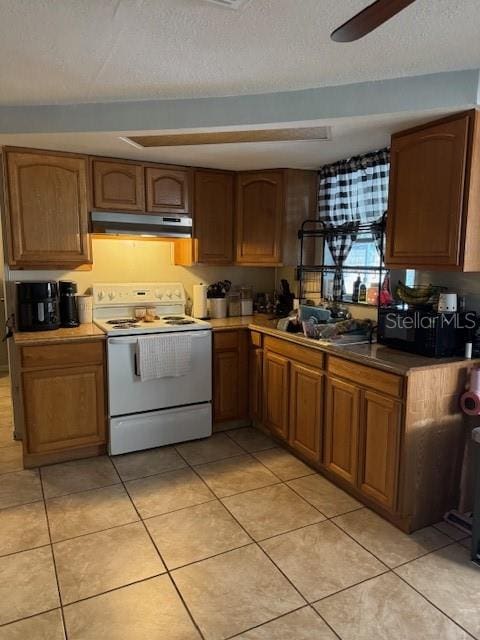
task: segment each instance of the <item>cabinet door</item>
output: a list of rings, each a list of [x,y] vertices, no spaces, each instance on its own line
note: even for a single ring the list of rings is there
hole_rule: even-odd
[[[330,377],[327,383],[327,398],[324,453],[324,463],[327,469],[352,484],[356,484],[358,461],[359,400],[360,392],[359,388],[352,384]]]
[[[191,213],[190,199],[191,185],[191,173],[188,169],[182,170],[172,170],[164,168],[160,168],[146,167],[146,174],[147,206],[147,212],[158,213]]]
[[[359,488],[367,496],[383,506],[394,509],[396,505],[396,495],[400,444],[401,404],[390,398],[370,391],[363,391],[360,427],[359,462]]]
[[[285,440],[288,439],[289,371],[289,360],[265,349],[264,354],[263,377],[263,424],[272,431],[273,434]]]
[[[214,423],[221,423],[230,421],[246,419],[248,414],[248,393],[247,380],[248,374],[247,331],[234,331],[216,332],[213,337],[213,415]]]
[[[237,225],[236,232],[237,262],[243,264],[274,265],[282,264],[282,253],[281,249],[283,220],[285,206],[284,199],[283,176],[282,172],[251,172],[238,175],[237,194]]]
[[[263,396],[262,389],[263,354],[263,349],[259,348],[251,348],[250,351],[249,376],[249,411],[251,420],[257,423],[262,423],[262,400]]]
[[[292,446],[307,457],[316,462],[320,461],[322,427],[323,407],[323,387],[324,375],[316,369],[292,362],[290,368],[290,414],[289,441]]]
[[[8,192],[7,226],[10,266],[26,266],[30,265],[47,268],[55,266],[72,267],[91,262],[90,242],[88,232],[87,159],[85,157],[30,151],[7,150],[5,155]]]
[[[387,234],[386,266],[402,266],[407,268],[432,266],[455,268],[462,268],[462,235],[464,198],[470,118],[467,114],[459,118],[421,128],[405,135],[399,134],[392,138]]]
[[[80,367],[70,367],[46,370],[29,371],[23,373],[23,392],[27,442],[28,454],[43,453],[89,445],[102,444],[106,441],[105,427],[106,421],[104,399],[104,369],[102,365],[87,365]]]
[[[111,211],[142,212],[145,208],[145,198],[144,169],[141,164],[114,161],[92,160],[93,178],[93,203],[95,208],[106,209]]]
[[[228,264],[233,262],[233,176],[227,173],[207,171],[196,171],[195,177],[194,235],[197,241],[197,259],[198,263],[215,264]]]

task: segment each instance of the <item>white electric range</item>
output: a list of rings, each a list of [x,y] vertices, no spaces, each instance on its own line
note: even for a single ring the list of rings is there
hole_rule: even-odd
[[[180,283],[139,283],[117,284],[100,283],[93,286],[93,320],[107,335],[108,399],[109,429],[109,453],[113,455],[155,447],[210,436],[212,431],[211,340],[211,327],[209,323],[185,315],[185,291]],[[191,336],[191,362],[188,372],[179,377],[164,377],[143,382],[137,372],[137,341],[142,334],[169,333],[173,335],[187,331]],[[156,316],[150,323],[136,316],[147,311],[149,317]]]

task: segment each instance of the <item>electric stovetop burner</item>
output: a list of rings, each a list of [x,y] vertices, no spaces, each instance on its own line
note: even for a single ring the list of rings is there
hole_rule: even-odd
[[[184,320],[184,317],[182,316],[163,316],[162,319],[164,321],[179,321]]]
[[[115,328],[120,325],[135,325],[137,321],[133,318],[121,318],[119,319],[115,319],[109,320],[108,319],[107,324],[112,325],[116,325]]]
[[[124,322],[120,324],[113,324],[113,329],[123,329],[138,328],[140,325],[138,323],[132,322]],[[113,322],[109,322],[110,325]]]
[[[166,324],[171,325],[184,325],[195,324],[195,322],[196,321],[182,318],[181,319],[175,320],[168,320],[167,319]]]

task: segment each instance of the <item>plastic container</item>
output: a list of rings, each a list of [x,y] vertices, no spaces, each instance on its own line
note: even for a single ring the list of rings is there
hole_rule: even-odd
[[[91,324],[93,321],[93,297],[90,295],[76,295],[77,301],[78,317],[80,324]]]
[[[253,315],[253,290],[251,286],[244,286],[240,288],[240,295],[241,315],[244,316]]]
[[[372,283],[367,289],[366,296],[366,300],[367,304],[373,305],[377,305],[378,303],[379,289],[379,283],[377,282],[372,282]]]
[[[242,315],[241,306],[241,299],[239,291],[231,291],[228,296],[228,316],[234,317]]]
[[[241,300],[241,315],[244,316],[248,316],[253,315],[253,300],[251,299],[245,299]]]

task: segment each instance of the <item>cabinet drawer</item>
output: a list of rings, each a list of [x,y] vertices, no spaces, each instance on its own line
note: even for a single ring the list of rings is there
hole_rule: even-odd
[[[23,347],[21,353],[21,361],[23,369],[40,368],[46,368],[84,364],[95,364],[103,362],[104,346],[103,340],[93,342],[71,343],[64,344],[43,345]]]
[[[254,331],[250,331],[250,345],[253,347],[261,348],[262,346],[262,334],[258,332]]]
[[[395,374],[391,374],[374,368],[358,364],[344,359],[333,357],[329,357],[328,364],[328,372],[333,375],[350,380],[364,387],[369,387],[394,397],[401,397],[403,394],[403,377]]]
[[[214,332],[213,337],[213,341],[215,351],[224,350],[234,350],[238,349],[239,345],[239,330],[233,330],[231,331],[226,331]]]
[[[275,338],[267,335],[264,340],[264,347],[269,350],[280,354],[292,360],[321,369],[324,365],[324,353],[314,348],[299,346],[289,341]]]

